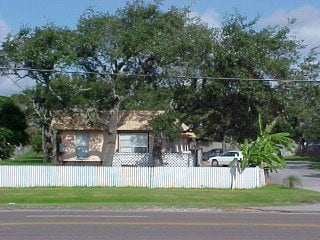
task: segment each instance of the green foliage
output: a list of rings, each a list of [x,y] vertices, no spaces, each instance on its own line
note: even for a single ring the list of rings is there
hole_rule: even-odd
[[[45,105],[51,109],[71,109],[75,107],[87,109],[88,107],[107,110],[111,109],[118,100],[123,100],[133,96],[136,89],[163,86],[163,80],[158,76],[184,69],[194,69],[207,58],[210,51],[212,38],[211,31],[203,24],[195,19],[189,18],[187,9],[172,8],[165,12],[160,9],[161,3],[157,1],[150,3],[143,1],[133,1],[127,3],[124,7],[117,10],[115,14],[111,15],[107,13],[96,12],[90,9],[81,16],[75,30],[66,29],[49,24],[43,27],[29,28],[21,28],[17,34],[13,35],[4,43],[1,53],[8,62],[21,67],[32,68],[26,74],[40,84],[44,84],[37,87],[42,88],[41,96],[48,98]],[[51,70],[56,70],[62,67],[70,67],[81,71],[78,75],[62,76]],[[143,75],[143,77],[130,77],[129,75]],[[22,73],[15,72],[18,78]]]
[[[203,79],[198,83],[193,84],[193,82],[176,90],[176,99],[177,108],[185,117],[184,121],[191,123],[195,118],[198,123],[192,125],[201,127],[193,129],[199,136],[220,141],[228,139],[238,142],[243,142],[245,138],[256,138],[259,133],[257,119],[260,111],[269,122],[282,112],[287,102],[280,100],[284,97],[277,92],[275,87],[267,82],[251,81],[253,79],[276,78],[285,79],[295,76],[292,71],[293,66],[299,58],[298,51],[302,47],[301,43],[290,37],[290,25],[283,27],[276,27],[256,28],[258,18],[250,20],[236,12],[226,16],[221,28],[215,29],[212,47],[210,51],[210,63],[205,74],[218,79]],[[245,78],[245,81],[230,80],[230,78]]]
[[[170,89],[163,87],[156,87],[156,88],[145,86],[141,86],[136,90],[134,95],[129,97],[123,104],[122,108],[124,109],[131,110],[161,110],[166,109],[171,106],[170,105],[172,101],[173,94],[170,90]]]
[[[19,32],[7,39],[7,41],[3,43],[3,52],[10,63],[14,62],[18,67],[34,69],[26,72],[27,75],[39,83],[48,83],[50,80],[50,76],[52,76],[52,72],[48,71],[39,71],[36,69],[50,70],[54,69],[54,67],[60,64],[62,59],[73,54],[72,48],[66,44],[69,41],[73,41],[72,32],[63,28],[59,28],[49,23],[47,26],[41,27],[37,27],[34,29],[22,27]]]
[[[247,138],[244,142],[240,147],[240,149],[243,153],[244,158],[241,164],[241,168],[244,169],[252,165],[258,165],[265,168],[272,170],[276,170],[284,168],[286,164],[285,160],[281,154],[281,150],[284,149],[292,150],[293,146],[293,141],[289,138],[289,134],[281,132],[279,133],[272,133],[272,131],[275,126],[277,122],[277,118],[271,123],[267,125],[263,129],[261,115],[259,115],[259,123],[260,133],[256,140],[250,141]]]
[[[160,114],[154,117],[150,122],[155,138],[157,138],[163,140],[173,140],[177,138],[177,137],[181,135],[181,124],[177,118],[177,114],[169,112],[161,114]]]
[[[2,126],[12,130],[22,130],[26,129],[27,125],[24,113],[20,110],[20,108],[15,105],[11,99],[3,97],[0,97],[0,126]]]
[[[32,150],[35,152],[39,153],[43,150],[42,147],[42,135],[40,131],[36,131],[38,132],[31,137],[31,141],[29,142],[31,142]]]
[[[285,102],[285,106],[284,113],[288,121],[292,127],[292,131],[296,139],[303,137],[307,140],[312,140],[320,138],[320,130],[318,124],[320,120],[319,112],[320,110],[320,85],[317,83],[290,83],[292,84],[281,85],[279,91],[282,95]]]
[[[27,127],[26,119],[24,113],[20,109],[20,108],[15,105],[11,99],[4,97],[0,97],[0,159],[5,159],[10,158],[14,150],[15,146],[22,144],[26,144],[28,141],[28,137],[25,131]]]
[[[4,128],[0,128],[0,160],[7,159],[13,154],[14,150],[14,145],[10,143],[11,139],[14,139],[14,135],[12,131],[10,129]]]

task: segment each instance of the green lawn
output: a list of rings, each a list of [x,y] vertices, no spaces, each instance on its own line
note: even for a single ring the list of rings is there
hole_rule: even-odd
[[[30,152],[26,154],[15,159],[11,159],[0,161],[0,165],[53,165],[50,163],[43,163],[43,156],[34,152]]]
[[[320,157],[316,157],[304,156],[293,156],[291,157],[287,157],[285,158],[287,162],[288,161],[308,161],[313,162],[320,163]]]
[[[266,206],[285,205],[320,202],[320,192],[316,192],[300,189],[288,189],[282,186],[274,185],[270,185],[262,188],[247,190],[209,189],[160,189],[138,188],[88,187],[75,187],[71,188],[61,187],[35,188],[0,188],[0,205],[41,205],[78,207],[81,206],[100,206],[114,208],[124,207],[145,208],[151,207],[174,208],[243,208],[257,206]]]
[[[306,161],[311,162],[311,166],[310,167],[311,169],[320,170],[320,157],[316,157],[302,156],[294,156],[292,157],[288,157],[287,156],[286,161]]]

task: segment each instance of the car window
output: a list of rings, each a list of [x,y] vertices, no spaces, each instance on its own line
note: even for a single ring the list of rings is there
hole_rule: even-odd
[[[222,155],[225,156],[234,156],[236,154],[232,152],[228,152]]]
[[[239,153],[237,152],[227,152],[222,155],[220,156],[239,156]]]

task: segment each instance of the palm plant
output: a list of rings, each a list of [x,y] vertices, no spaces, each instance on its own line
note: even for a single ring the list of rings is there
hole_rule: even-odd
[[[281,153],[281,149],[286,149],[292,152],[293,146],[293,141],[289,138],[289,134],[284,132],[276,133],[272,133],[278,119],[275,119],[272,123],[268,124],[264,129],[262,126],[262,121],[260,113],[259,116],[259,128],[260,130],[259,135],[256,140],[252,141],[246,139],[240,148],[243,153],[243,160],[241,164],[241,168],[244,169],[252,165],[259,166],[268,169],[272,171],[284,168],[286,165],[285,161]]]

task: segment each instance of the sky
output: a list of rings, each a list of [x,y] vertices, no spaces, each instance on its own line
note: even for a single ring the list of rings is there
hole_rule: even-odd
[[[190,6],[193,16],[199,16],[211,26],[219,27],[225,16],[232,13],[236,10],[241,14],[251,20],[259,15],[260,19],[258,25],[262,26],[273,25],[282,25],[287,23],[288,19],[293,18],[298,19],[292,31],[298,39],[304,39],[306,44],[310,46],[315,46],[320,45],[320,0],[162,0],[162,10],[166,10],[171,6],[181,7]],[[113,13],[119,8],[124,6],[128,0],[0,0],[0,43],[9,33],[14,34],[23,26],[30,27],[43,26],[50,23],[63,27],[75,28],[79,17],[89,8],[99,11]],[[14,85],[14,78],[0,77],[0,95],[9,96],[33,85],[30,81],[21,81]]]

